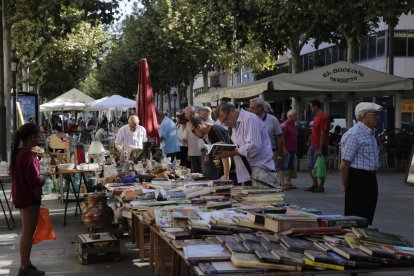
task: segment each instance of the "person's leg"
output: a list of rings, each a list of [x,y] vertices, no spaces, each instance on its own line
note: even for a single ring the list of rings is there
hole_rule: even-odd
[[[296,169],[295,168],[296,157],[294,152],[289,152],[288,163],[286,170],[285,177],[285,183],[291,187],[293,187],[293,185],[291,181],[292,171]]]
[[[307,156],[307,163],[309,171],[310,176],[312,180],[312,186],[304,189],[307,191],[311,191],[319,187],[318,186],[317,178],[313,176],[312,170],[313,170],[315,163],[316,148],[311,146],[308,151]]]
[[[329,150],[328,152],[328,147],[324,147],[322,151],[322,155],[324,156],[326,162],[327,159],[328,161]],[[324,179],[320,179],[319,188],[320,191],[324,191],[324,187],[325,179],[327,178],[322,178]]]
[[[20,250],[21,268],[24,269],[31,265],[30,258],[31,253],[33,236],[35,231],[38,220],[40,207],[40,206],[36,204],[32,205],[20,209],[21,218],[22,224],[22,232],[20,240]]]

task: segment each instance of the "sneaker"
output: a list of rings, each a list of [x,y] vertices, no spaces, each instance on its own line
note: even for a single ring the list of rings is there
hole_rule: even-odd
[[[20,268],[19,271],[18,276],[41,276],[45,275],[45,273],[44,271],[36,270],[38,269],[31,264],[26,268],[24,269]]]

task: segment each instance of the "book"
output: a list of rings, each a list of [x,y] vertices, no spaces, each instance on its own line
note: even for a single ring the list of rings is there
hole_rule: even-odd
[[[354,260],[349,260],[345,259],[337,253],[328,251],[327,254],[334,259],[336,264],[354,268],[376,268],[380,267],[380,264],[378,263],[369,262]]]
[[[208,201],[206,205],[207,209],[212,210],[210,209],[218,210],[223,209],[230,208],[232,207],[232,203],[230,201],[218,202],[212,201]]]
[[[276,235],[266,233],[262,233],[261,236],[261,237],[267,241],[274,243],[279,243],[280,240],[279,237],[274,236]]]
[[[282,234],[289,235],[293,235],[297,236],[302,235],[300,236],[309,235],[314,235],[335,234],[341,234],[342,232],[342,228],[340,227],[309,227],[305,228],[295,227],[297,228],[292,228],[279,232]]]
[[[299,266],[303,266],[304,264],[304,258],[305,258],[303,254],[295,252],[291,252],[284,249],[272,249],[270,252],[275,258],[285,264]]]
[[[367,254],[357,249],[353,249],[347,246],[338,244],[336,244],[331,247],[331,251],[332,250],[341,256],[349,260],[357,260],[361,261],[372,262],[373,258]]]
[[[193,244],[195,245],[190,245],[183,247],[183,250],[185,259],[192,261],[213,260],[228,260],[231,255],[228,250],[224,248],[222,244]]]
[[[242,267],[260,268],[267,269],[272,269],[286,271],[301,271],[301,267],[297,266],[281,264],[271,263],[267,263],[260,260],[256,255],[257,254],[249,253],[233,253],[231,257],[231,261],[235,266]]]
[[[284,248],[289,251],[303,254],[305,249],[306,250],[316,250],[321,250],[315,246],[313,242],[306,240],[298,238],[294,238],[286,236],[281,238],[281,243]]]
[[[331,264],[327,263],[316,262],[308,259],[305,259],[304,262],[306,265],[315,266],[313,267],[327,268],[335,270],[343,270],[345,269],[344,266]]]
[[[216,155],[218,151],[231,151],[236,149],[238,145],[234,144],[215,143],[213,144],[204,144],[205,149],[206,148],[208,156],[209,155]]]
[[[275,232],[279,232],[293,228],[301,228],[314,227],[318,227],[318,223],[316,218],[305,215],[297,215],[275,214],[266,214],[265,218],[265,222],[264,226],[269,230]]]
[[[235,217],[234,219],[233,219],[236,224],[241,227],[246,227],[254,229],[259,230],[267,231],[267,228],[264,227],[264,225],[255,224],[255,223],[246,218]]]
[[[194,244],[209,244],[209,243],[203,240],[199,239],[190,239],[188,240],[172,240],[171,243],[176,249],[181,249],[186,246]]]
[[[395,259],[395,253],[392,251],[385,248],[379,246],[367,245],[362,244],[360,245],[359,245],[358,249],[367,254],[374,257],[387,258],[391,259]]]
[[[344,239],[347,245],[351,248],[355,249],[357,248],[362,244],[360,240],[357,238],[353,236],[347,235],[345,235]]]
[[[250,252],[243,244],[235,241],[226,241],[225,244],[226,248],[231,252],[248,253]]]
[[[402,236],[390,233],[380,232],[372,229],[366,228],[358,228],[352,227],[352,231],[355,235],[355,236],[361,240],[372,242],[401,246],[406,246],[409,244]]]
[[[187,231],[168,232],[165,233],[165,235],[166,237],[174,240],[185,239],[190,239],[192,236],[191,232],[187,230]]]
[[[277,263],[281,263],[281,261],[276,258],[273,254],[271,254],[270,250],[266,250],[265,248],[257,248],[254,252],[259,259],[264,262]]]
[[[260,236],[259,238],[256,234],[242,233],[238,235],[242,238],[243,241],[258,243],[260,243]]]
[[[315,262],[326,263],[337,264],[336,259],[331,256],[326,252],[311,250],[305,250],[304,252],[304,256],[308,258],[310,260]]]
[[[340,227],[344,228],[359,227],[363,228],[368,227],[368,220],[365,218],[360,217],[356,216],[331,215],[330,215],[318,215],[317,217],[319,224],[319,226],[330,227]]]
[[[261,242],[261,246],[265,249],[271,251],[269,250],[276,249],[283,250],[283,248],[281,244],[280,243],[270,242],[266,240],[262,239]]]
[[[414,247],[401,246],[389,245],[384,244],[384,245],[381,246],[389,250],[390,250],[396,254],[400,255],[411,256],[409,257],[414,257]]]
[[[253,242],[245,241],[244,240],[243,245],[247,250],[250,253],[254,253],[256,249],[257,250],[261,250],[263,248],[259,243]]]
[[[221,262],[213,262],[199,263],[197,264],[198,268],[202,271],[203,274],[226,274],[247,273],[252,273],[263,272],[267,271],[265,269],[255,268],[244,268],[238,267],[232,264],[232,262],[228,261],[223,261]]]
[[[335,244],[341,244],[346,245],[346,243],[344,239],[344,236],[336,235],[323,235],[322,238],[324,240],[327,242]]]

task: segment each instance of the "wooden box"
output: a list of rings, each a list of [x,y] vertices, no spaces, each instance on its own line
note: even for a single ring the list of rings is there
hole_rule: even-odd
[[[89,237],[89,234],[80,234],[77,236],[76,247],[76,255],[78,259],[81,264],[87,264],[92,262],[107,261],[118,261],[120,258],[120,241],[116,237],[111,234],[106,232],[107,233],[99,233],[100,236],[99,239],[93,239]]]

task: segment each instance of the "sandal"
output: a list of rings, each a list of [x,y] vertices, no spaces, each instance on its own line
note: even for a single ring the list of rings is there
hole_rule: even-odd
[[[324,188],[319,187],[317,188],[316,188],[310,192],[319,193],[323,193],[324,192]]]
[[[317,189],[317,187],[311,186],[303,189],[305,191],[310,191],[311,192]]]

